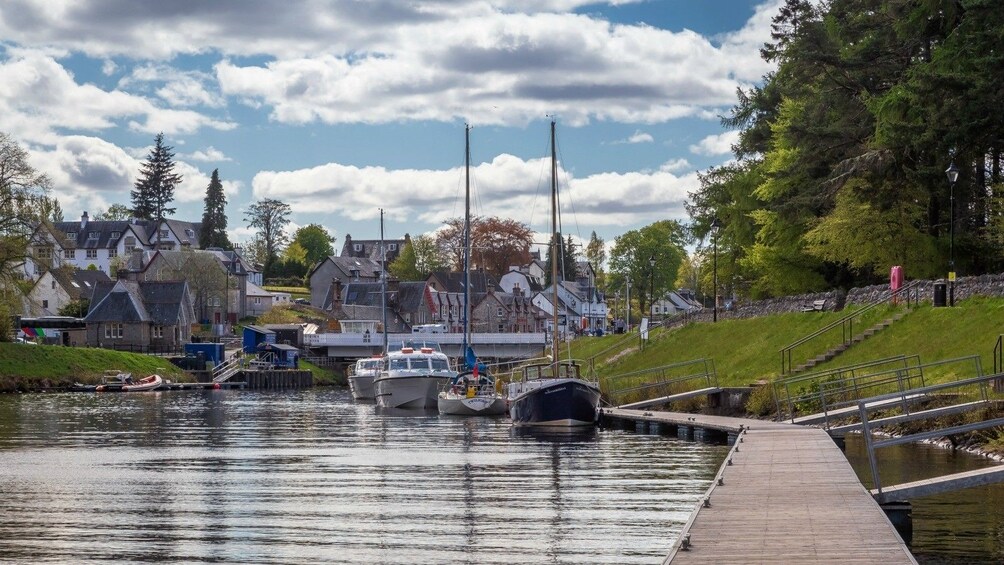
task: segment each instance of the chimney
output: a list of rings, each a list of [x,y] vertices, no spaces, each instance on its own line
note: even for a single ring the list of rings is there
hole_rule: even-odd
[[[89,219],[88,214],[85,210],[82,214],[81,219],[80,230],[84,230],[87,223]]]
[[[397,293],[399,289],[400,281],[397,277],[389,277],[387,280],[387,288],[388,292],[393,293]]]
[[[332,306],[332,310],[334,310],[341,307],[342,303],[342,281],[336,277],[332,279],[331,286]]]
[[[133,248],[128,264],[128,268],[138,271],[143,270],[143,250],[140,248]]]

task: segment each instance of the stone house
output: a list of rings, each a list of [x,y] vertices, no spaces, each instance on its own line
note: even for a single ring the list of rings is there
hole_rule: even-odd
[[[383,255],[380,245],[382,240],[367,240],[353,239],[350,234],[346,234],[339,257],[367,258],[383,266]],[[406,233],[403,239],[384,239],[383,243],[386,251],[386,263],[390,265],[399,255],[403,248],[411,242],[410,235]]]
[[[361,257],[351,257],[329,256],[312,268],[308,275],[311,294],[310,301],[311,306],[323,308],[326,302],[330,304],[332,299],[328,296],[334,279],[338,279],[343,284],[362,282],[379,282],[382,271],[380,264],[372,259]]]
[[[185,342],[190,341],[192,326],[196,321],[190,294],[185,281],[140,281],[121,278],[117,280],[98,283],[91,298],[91,308],[84,320],[86,327],[86,341],[88,346],[140,351],[179,351]]]

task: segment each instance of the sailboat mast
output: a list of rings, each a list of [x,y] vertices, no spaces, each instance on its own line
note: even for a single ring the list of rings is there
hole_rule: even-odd
[[[383,219],[384,211],[381,207],[380,212],[380,236],[381,258],[382,265],[381,274],[381,280],[382,284],[381,288],[383,320],[383,352],[386,356],[389,347],[388,343],[387,298],[387,280],[386,247],[384,241],[384,223]]]
[[[552,175],[551,188],[552,235],[551,264],[551,276],[553,293],[552,300],[553,327],[552,338],[553,376],[559,376],[559,347],[558,324],[558,263],[560,255],[560,242],[558,238],[557,209],[557,166],[555,142],[555,123],[552,119],[550,128],[551,146],[551,171]]]
[[[470,292],[470,280],[471,232],[470,219],[470,145],[469,136],[470,128],[469,124],[465,124],[465,212],[464,235],[464,337],[464,353],[466,357],[466,348],[470,345],[471,339],[470,321],[471,317]]]

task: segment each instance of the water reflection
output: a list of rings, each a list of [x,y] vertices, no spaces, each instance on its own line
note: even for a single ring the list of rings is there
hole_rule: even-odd
[[[0,397],[0,540],[0,561],[75,561],[240,562],[297,563],[312,561],[351,563],[653,563],[662,559],[719,465],[726,449],[619,430],[556,434],[555,430],[514,429],[505,418],[447,418],[430,411],[390,411],[352,401],[346,390],[281,392],[211,391],[110,395],[29,395]]]

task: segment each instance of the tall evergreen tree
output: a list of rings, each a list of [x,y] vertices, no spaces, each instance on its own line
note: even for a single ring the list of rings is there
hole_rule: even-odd
[[[560,233],[557,235],[561,251],[561,256],[559,259],[558,268],[559,278],[564,281],[575,281],[577,275],[576,254],[573,243],[570,235],[567,240],[562,240]],[[552,238],[552,243],[548,246],[545,264],[545,285],[550,287],[552,270],[551,266],[552,252],[554,246]]]
[[[216,247],[227,249],[232,247],[227,235],[227,219],[225,208],[227,202],[218,173],[218,169],[214,169],[206,192],[200,237],[200,243],[202,247]]]
[[[172,147],[164,145],[163,133],[158,133],[155,139],[155,144],[141,167],[140,174],[134,185],[135,189],[131,193],[134,216],[140,219],[159,221],[174,213],[177,209],[166,207],[174,200],[174,189],[183,180],[182,176],[174,172],[174,165]]]

